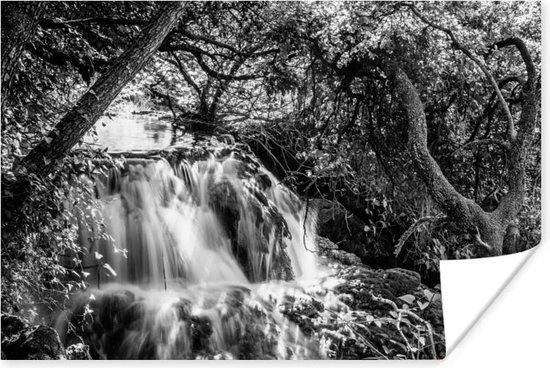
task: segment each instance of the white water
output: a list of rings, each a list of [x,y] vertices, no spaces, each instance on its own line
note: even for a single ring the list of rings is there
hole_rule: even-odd
[[[98,252],[105,256],[102,260],[116,270],[117,276],[111,277],[110,281],[135,283],[141,285],[162,285],[166,282],[177,281],[193,284],[224,282],[244,284],[250,281],[265,281],[273,278],[273,271],[282,265],[274,264],[283,251],[290,257],[292,268],[297,279],[316,276],[314,233],[314,222],[310,218],[304,226],[304,207],[296,196],[278,182],[272,174],[260,168],[260,173],[269,179],[270,186],[262,189],[254,177],[242,177],[242,167],[249,165],[230,156],[219,160],[213,157],[190,164],[182,161],[175,170],[164,160],[129,166],[128,173],[122,176],[118,173],[99,185],[99,196],[103,204],[103,213],[109,233],[115,242],[103,242]],[[246,252],[247,264],[241,264],[235,255],[230,234],[221,222],[226,208],[233,212],[229,222],[235,217],[238,224],[229,224],[238,232],[232,236],[241,250]],[[280,223],[269,211],[279,211],[284,223]],[[285,224],[288,228],[288,236],[277,234]],[[261,203],[257,198],[265,197],[266,203]],[[307,215],[313,219],[313,212]]]
[[[128,165],[126,172],[113,171],[108,178],[98,178],[97,183],[106,229],[112,239],[95,243],[89,253],[101,254],[98,267],[99,289],[91,290],[76,303],[72,313],[73,317],[79,314],[91,296],[95,319],[92,325],[83,328],[90,332],[87,340],[104,358],[156,358],[160,359],[201,357],[249,358],[247,351],[253,351],[253,358],[309,358],[321,356],[318,347],[310,351],[308,342],[299,329],[279,312],[280,303],[286,293],[297,294],[292,285],[277,279],[298,279],[303,285],[318,275],[315,252],[314,212],[310,210],[304,222],[306,209],[300,199],[286,188],[270,173],[253,161],[241,161],[232,154],[222,158],[211,157],[191,164],[183,161],[174,168],[164,160],[150,161]],[[212,330],[206,341],[198,339],[193,329],[203,325],[196,321],[204,321]],[[247,339],[256,341],[254,346],[241,342]],[[114,269],[110,276],[104,273],[104,269]],[[190,307],[182,315],[182,304]],[[143,310],[137,316],[134,309]]]

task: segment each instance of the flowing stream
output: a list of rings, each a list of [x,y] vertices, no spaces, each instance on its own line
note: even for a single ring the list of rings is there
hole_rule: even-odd
[[[157,359],[207,358],[222,359],[292,359],[323,358],[320,343],[304,336],[296,324],[289,321],[282,312],[298,298],[311,298],[304,290],[320,288],[316,254],[314,212],[264,168],[251,155],[234,152],[220,154],[214,153],[204,159],[191,162],[184,159],[170,163],[163,159],[129,160],[123,169],[113,167],[109,173],[94,180],[108,239],[82,242],[88,250],[83,263],[97,263],[98,272],[90,274],[91,284],[96,286],[76,299],[72,310],[62,317],[71,325],[60,323],[58,329],[66,341],[74,338],[70,329],[78,330],[99,358],[120,359],[152,358]],[[83,226],[81,239],[88,239],[90,235]]]
[[[86,193],[95,193],[93,211],[75,215],[80,229],[82,254],[66,257],[88,270],[90,289],[73,297],[71,308],[57,318],[56,327],[65,346],[82,343],[88,344],[93,359],[353,359],[394,357],[401,358],[413,353],[418,357],[436,357],[432,326],[418,317],[420,325],[412,325],[408,339],[416,336],[423,355],[410,349],[407,338],[395,323],[398,314],[387,307],[404,304],[398,297],[406,295],[422,307],[435,303],[432,291],[420,288],[420,275],[406,270],[372,270],[339,250],[337,245],[316,235],[316,212],[261,165],[247,147],[221,143],[215,138],[189,144],[189,136],[176,140],[164,121],[154,117],[126,113],[119,119],[100,122],[98,144],[127,158],[93,178],[83,177],[80,185],[89,187]],[[442,321],[436,312],[430,318],[442,329]],[[375,299],[375,294],[392,300]],[[441,310],[440,302],[434,308],[437,313]]]

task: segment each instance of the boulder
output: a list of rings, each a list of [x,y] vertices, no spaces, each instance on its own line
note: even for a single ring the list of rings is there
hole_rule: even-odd
[[[14,334],[18,334],[25,328],[27,324],[20,318],[16,316],[4,314],[1,316],[2,334],[2,341],[7,338],[11,338]]]
[[[5,355],[6,359],[19,360],[51,360],[66,359],[65,351],[57,333],[53,328],[41,325],[36,325],[23,328],[19,333],[15,333],[9,338],[3,339],[2,344],[2,350]]]
[[[370,266],[378,268],[390,268],[396,266],[395,258],[393,254],[393,249],[391,243],[381,243],[369,237],[365,231],[365,223],[359,218],[347,210],[337,202],[325,199],[312,199],[309,204],[317,211],[317,227],[318,235],[329,239],[333,242],[337,244],[339,249],[349,253],[353,253]]]
[[[92,360],[92,359],[88,345],[87,345],[83,343],[77,343],[71,345],[66,348],[66,355],[69,360]]]
[[[211,183],[209,187],[209,205],[213,210],[231,242],[233,253],[248,278],[253,281],[264,281],[270,279],[290,280],[294,278],[291,261],[285,249],[283,238],[290,236],[285,219],[274,205],[265,196],[260,187],[259,181],[253,180],[259,187],[255,187],[249,183],[250,188],[243,189],[228,180],[223,179]],[[251,263],[258,257],[250,256],[255,253],[269,253],[271,243],[276,243],[269,255],[269,267],[262,275],[255,274]],[[256,228],[252,232],[244,231],[245,227],[242,222],[246,222],[246,227],[251,225]]]
[[[437,358],[444,358],[445,351],[441,297],[438,291],[421,284],[418,273],[401,269],[375,270],[360,264],[346,265],[332,258],[329,263],[334,272],[330,279],[340,280],[329,293],[309,294],[310,297],[301,297],[287,296],[281,304],[281,312],[291,321],[298,325],[305,336],[319,339],[326,348],[327,357],[333,359],[368,359],[386,357],[393,359],[403,359],[408,352],[401,335],[395,324],[397,314],[392,305],[411,311],[430,324],[434,331],[433,335]],[[420,353],[421,359],[434,358],[429,345],[424,345]],[[416,331],[415,327],[401,325],[407,336]],[[411,325],[418,325],[421,329],[425,328],[424,323],[410,318]],[[423,335],[422,341],[427,341],[427,335]]]
[[[357,256],[362,257],[365,255],[365,246],[368,242],[364,229],[364,223],[345,209],[343,206],[336,202],[324,199],[314,199],[309,203],[317,212],[318,235],[329,239],[338,244],[339,248],[345,251],[356,254]]]
[[[352,253],[347,252],[343,250],[339,249],[337,245],[329,239],[318,236],[316,242],[320,255],[330,261],[335,261],[340,263],[344,265],[357,265],[362,263],[361,259],[356,255]]]

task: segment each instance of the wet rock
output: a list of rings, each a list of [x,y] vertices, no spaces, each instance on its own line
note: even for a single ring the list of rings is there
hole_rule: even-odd
[[[356,255],[352,253],[347,252],[338,248],[338,246],[327,238],[317,237],[316,243],[318,247],[319,251],[319,255],[326,257],[329,260],[338,262],[344,265],[357,265],[362,264],[361,259]]]
[[[336,290],[340,293],[355,295],[355,301],[357,302],[362,300],[366,294],[371,293],[396,302],[398,297],[408,294],[412,294],[420,285],[420,276],[417,272],[401,269],[375,270],[362,266],[343,268],[339,271],[338,276],[348,281],[347,283],[339,285]],[[358,305],[353,305],[354,309]]]
[[[21,331],[2,341],[2,350],[5,355],[6,359],[21,360],[51,360],[66,359],[65,351],[56,331],[52,328],[41,325],[24,327]]]
[[[82,343],[78,343],[68,346],[66,349],[66,353],[67,359],[72,360],[92,360],[92,356],[91,358],[89,347],[86,344]]]
[[[330,264],[335,273],[326,280],[340,280],[328,293],[310,293],[311,298],[287,296],[281,303],[281,313],[291,321],[297,324],[305,335],[316,340],[326,348],[327,357],[333,359],[368,359],[386,357],[393,359],[402,359],[412,352],[407,350],[406,343],[396,326],[397,312],[394,307],[410,310],[426,322],[419,321],[409,317],[408,321],[425,331],[425,323],[429,323],[433,330],[438,358],[444,358],[445,352],[441,299],[439,292],[420,283],[420,276],[415,272],[401,269],[373,270],[364,265],[345,265],[332,259]],[[400,326],[409,340],[420,343],[414,339],[415,327]],[[431,350],[426,344],[421,352],[421,357],[433,359]],[[334,249],[334,244],[326,243],[324,249]],[[427,341],[428,337],[424,335],[422,341]]]
[[[223,352],[218,352],[220,353],[201,354],[197,355],[196,358],[198,360],[234,360],[234,358],[231,353]]]
[[[21,332],[26,326],[26,323],[20,318],[16,316],[3,314],[1,317],[2,340],[3,340]]]
[[[232,251],[247,277],[252,281],[262,281],[275,279],[284,280],[290,280],[294,278],[291,261],[284,247],[283,238],[290,236],[287,225],[284,218],[274,205],[268,201],[265,195],[259,188],[253,187],[245,189],[237,188],[230,182],[226,180],[222,180],[212,183],[209,189],[209,205],[215,212],[226,233],[231,241]],[[265,267],[250,264],[258,257],[253,253],[262,253],[268,255],[269,259]],[[260,275],[255,269],[263,270]],[[249,227],[254,227],[252,232]]]

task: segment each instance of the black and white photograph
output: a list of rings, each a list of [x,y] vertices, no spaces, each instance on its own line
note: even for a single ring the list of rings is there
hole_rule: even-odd
[[[534,249],[541,240],[541,1],[1,1],[1,360],[441,360],[447,355],[439,261],[504,257]]]

